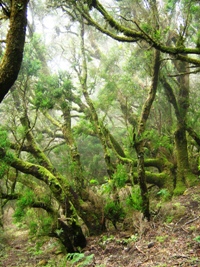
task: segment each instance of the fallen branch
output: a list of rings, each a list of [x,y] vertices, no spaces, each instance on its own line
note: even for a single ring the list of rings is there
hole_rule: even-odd
[[[188,231],[182,227],[181,228],[184,232],[189,233],[189,231]]]
[[[183,255],[172,255],[172,258],[191,258],[189,256]]]
[[[135,245],[135,247],[138,251],[144,255],[146,254],[142,251],[142,250],[137,247],[137,245]]]
[[[199,219],[200,217],[200,216],[199,216],[195,218],[191,220],[190,220],[183,225],[185,225],[189,224]]]

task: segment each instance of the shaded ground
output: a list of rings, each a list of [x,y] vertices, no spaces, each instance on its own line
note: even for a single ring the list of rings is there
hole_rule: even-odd
[[[4,232],[0,237],[0,267],[18,266],[28,267],[39,266],[56,266],[60,267],[69,266],[79,267],[84,266],[115,267],[135,267],[139,266],[148,267],[180,266],[185,267],[196,267],[200,265],[200,186],[186,190],[184,195],[173,199],[171,203],[164,203],[158,213],[150,223],[143,221],[139,213],[134,213],[120,228],[124,230],[113,231],[112,229],[105,234],[100,236],[88,238],[88,245],[80,255],[73,255],[68,262],[62,253],[56,240],[40,242],[29,239],[27,230],[19,229],[14,226],[8,221]],[[125,230],[128,226],[130,230]]]

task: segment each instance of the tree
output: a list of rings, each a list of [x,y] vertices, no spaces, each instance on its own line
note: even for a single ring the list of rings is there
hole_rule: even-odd
[[[27,9],[28,1],[24,0],[19,1],[12,1],[10,6],[7,2],[1,1],[0,5],[2,10],[2,16],[6,17],[10,22],[9,29],[5,40],[6,46],[4,54],[1,60],[0,69],[0,102],[1,102],[12,86],[17,78],[20,68],[23,57],[23,52],[25,40],[27,20]]]

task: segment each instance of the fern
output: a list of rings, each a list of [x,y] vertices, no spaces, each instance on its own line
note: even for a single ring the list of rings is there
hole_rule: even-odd
[[[127,172],[124,165],[120,164],[118,164],[116,173],[113,175],[113,179],[117,187],[120,188],[124,187],[127,180]]]
[[[132,192],[130,196],[128,197],[126,201],[127,205],[131,207],[135,210],[141,211],[142,209],[142,201],[141,192],[139,186],[135,186],[132,190]]]
[[[82,267],[89,266],[93,260],[94,254],[88,255],[90,256],[85,256],[84,253],[68,253],[67,258],[68,262],[70,263],[70,267]]]

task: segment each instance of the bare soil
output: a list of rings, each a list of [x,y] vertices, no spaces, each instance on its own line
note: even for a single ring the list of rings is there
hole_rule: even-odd
[[[142,220],[141,214],[137,212],[133,214],[116,230],[110,225],[109,230],[105,234],[98,236],[87,237],[87,246],[81,253],[85,255],[78,261],[67,261],[65,256],[61,252],[58,243],[53,239],[43,242],[43,246],[38,246],[38,240],[31,240],[26,229],[18,228],[13,225],[8,213],[7,222],[5,226],[4,231],[0,232],[0,267],[20,266],[23,267],[27,266],[31,267],[36,266],[56,266],[60,267],[67,266],[76,266],[119,267],[136,267],[140,266],[145,267],[171,267],[175,266],[190,267],[196,267],[200,265],[200,185],[189,189],[181,196],[173,198],[173,201],[162,203],[158,214],[154,215],[150,223]],[[89,263],[87,265],[87,258]]]

